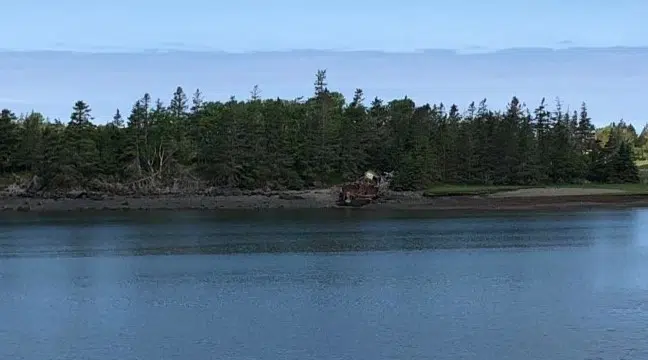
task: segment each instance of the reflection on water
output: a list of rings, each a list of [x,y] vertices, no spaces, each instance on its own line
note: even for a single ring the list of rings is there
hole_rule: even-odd
[[[2,359],[390,359],[648,359],[648,237],[648,211],[629,211],[582,212],[446,218],[420,212],[379,213],[359,211],[122,213],[71,215],[12,214],[0,217],[0,330]]]
[[[378,214],[361,212],[319,211],[277,212],[173,213],[169,212],[125,214],[93,214],[75,218],[71,215],[55,217],[25,216],[4,221],[1,226],[0,245],[4,257],[29,256],[74,256],[200,254],[372,251],[485,248],[524,248],[603,245],[618,246],[628,242],[648,241],[637,239],[635,226],[645,214],[637,211],[573,213],[556,215],[551,213],[497,218],[422,218],[423,212],[411,212],[412,217],[404,217],[407,212]]]

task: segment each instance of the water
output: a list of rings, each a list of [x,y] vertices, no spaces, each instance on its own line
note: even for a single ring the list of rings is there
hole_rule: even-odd
[[[578,359],[648,359],[648,210],[634,210],[445,218],[422,212],[315,211],[288,212],[179,212],[68,214],[62,215],[0,214],[0,355],[1,359],[301,359],[473,359],[477,360]]]

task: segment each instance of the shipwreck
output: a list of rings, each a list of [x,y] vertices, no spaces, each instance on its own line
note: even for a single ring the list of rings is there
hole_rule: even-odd
[[[340,206],[350,206],[357,207],[369,204],[378,199],[380,196],[388,187],[391,174],[387,173],[381,176],[372,171],[367,171],[361,178],[356,181],[344,184],[341,187],[337,203]]]

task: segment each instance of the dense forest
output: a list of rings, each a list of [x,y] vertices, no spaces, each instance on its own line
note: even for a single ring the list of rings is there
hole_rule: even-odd
[[[312,97],[291,99],[261,99],[259,89],[255,86],[246,102],[232,98],[226,102],[204,101],[199,90],[189,97],[179,86],[167,104],[146,94],[134,103],[127,115],[117,110],[112,120],[104,125],[94,125],[90,105],[81,100],[74,104],[69,121],[48,120],[38,112],[17,116],[11,110],[2,110],[0,117],[0,176],[8,184],[38,177],[40,189],[125,189],[144,192],[197,189],[205,186],[246,189],[299,189],[332,185],[358,178],[366,170],[395,173],[391,186],[396,190],[422,189],[435,184],[537,185],[593,182],[614,183],[639,182],[639,173],[633,159],[645,157],[643,147],[648,144],[646,131],[638,135],[632,127],[622,122],[596,130],[592,124],[584,103],[577,112],[565,109],[557,99],[550,107],[543,98],[532,110],[514,96],[504,111],[489,110],[485,99],[461,111],[456,105],[418,105],[406,97],[386,102],[376,98],[368,104],[359,88],[349,103],[340,93],[327,89],[326,71],[317,71]]]

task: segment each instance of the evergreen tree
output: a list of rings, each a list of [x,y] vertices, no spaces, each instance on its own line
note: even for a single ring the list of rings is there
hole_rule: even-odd
[[[551,110],[544,100],[531,112],[518,97],[513,97],[504,111],[490,109],[485,99],[477,104],[472,103],[462,112],[458,105],[418,104],[406,97],[389,101],[376,98],[366,105],[363,90],[357,89],[348,104],[342,94],[329,88],[326,70],[318,70],[310,98],[282,99],[263,99],[258,86],[253,87],[248,100],[206,101],[198,89],[189,100],[182,87],[176,87],[167,105],[161,100],[153,101],[149,93],[136,100],[126,120],[118,109],[108,124],[93,124],[91,107],[83,101],[76,101],[68,124],[49,120],[35,112],[19,116],[6,109],[0,112],[0,177],[41,175],[50,190],[121,183],[131,191],[156,192],[172,189],[197,189],[209,186],[249,189],[296,189],[334,185],[361,177],[364,171],[393,172],[393,188],[401,190],[420,190],[434,184],[521,185],[578,183],[584,180],[603,183],[640,181],[634,158],[646,158],[648,153],[648,131],[644,129],[638,136],[633,126],[622,121],[595,130],[584,102],[577,112],[565,110],[559,100]]]
[[[619,146],[617,152],[611,160],[613,165],[607,180],[611,183],[639,183],[639,172],[633,158],[631,145],[624,141]]]
[[[15,169],[16,163],[16,158],[19,143],[17,135],[17,118],[14,113],[7,109],[3,109],[0,113],[0,173],[8,173]]]
[[[65,147],[66,151],[65,164],[70,166],[69,170],[74,172],[71,178],[78,180],[89,179],[94,174],[99,173],[99,154],[96,142],[96,129],[92,122],[91,109],[84,101],[77,101],[74,106],[68,125],[65,129]]]

